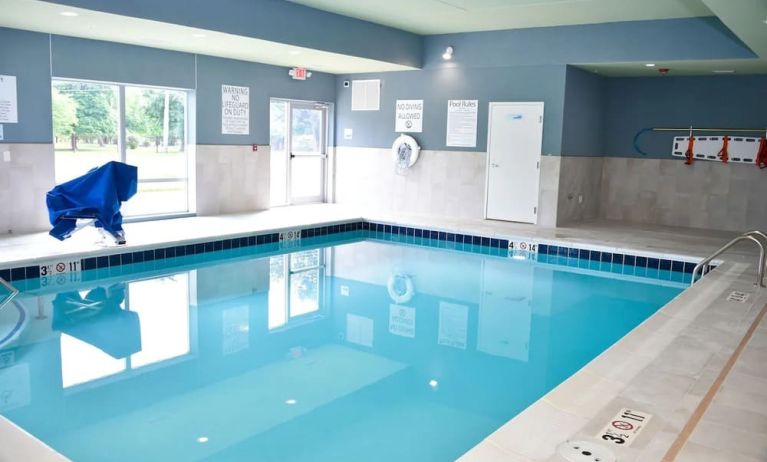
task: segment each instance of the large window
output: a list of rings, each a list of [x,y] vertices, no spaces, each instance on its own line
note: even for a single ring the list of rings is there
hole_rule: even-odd
[[[270,257],[270,278],[268,298],[268,330],[274,330],[291,324],[291,321],[299,321],[317,314],[320,310],[320,302],[322,295],[322,284],[324,273],[323,250],[315,249],[295,253]]]
[[[189,197],[189,171],[187,111],[187,92],[182,90],[63,80],[53,80],[52,92],[56,183],[65,182],[109,161],[116,160],[137,166],[139,179],[138,194],[124,205],[123,212],[125,216],[147,216],[190,212]]]

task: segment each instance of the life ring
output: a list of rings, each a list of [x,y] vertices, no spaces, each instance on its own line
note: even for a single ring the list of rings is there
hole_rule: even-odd
[[[401,134],[398,138],[396,138],[392,146],[392,155],[395,163],[399,166],[405,168],[409,168],[413,166],[418,159],[420,152],[420,147],[414,138],[408,135]]]
[[[387,287],[389,295],[393,302],[397,304],[401,304],[409,302],[415,294],[412,277],[406,274],[398,273],[390,276],[387,283]]]

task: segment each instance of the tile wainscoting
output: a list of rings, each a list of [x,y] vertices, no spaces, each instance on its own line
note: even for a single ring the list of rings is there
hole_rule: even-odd
[[[11,233],[15,234],[42,231],[49,229],[48,217],[46,203],[46,193],[55,185],[54,164],[54,150],[52,144],[0,144],[0,205],[0,234]],[[5,160],[5,152],[9,152],[10,161]]]
[[[718,162],[698,161],[691,166],[678,159],[649,159],[606,157],[603,161],[601,188],[600,218],[646,224],[651,224],[719,230],[740,231],[754,228],[767,230],[767,170],[761,170],[754,165],[736,164],[723,164]]]
[[[268,209],[270,205],[270,147],[259,145],[257,151],[253,152],[252,145],[197,145],[196,150],[196,202],[198,215],[212,215],[263,210]]]
[[[480,219],[484,217],[484,200],[486,157],[485,152],[422,150],[417,163],[403,175],[397,173],[390,149],[375,148],[335,147],[335,202],[342,204],[360,206],[370,211],[388,213],[395,212],[463,218]],[[539,224],[543,226],[555,226],[558,192],[559,156],[543,156],[541,166]]]

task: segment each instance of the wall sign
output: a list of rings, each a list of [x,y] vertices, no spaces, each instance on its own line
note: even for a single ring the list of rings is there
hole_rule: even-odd
[[[423,113],[423,100],[396,100],[396,107],[395,132],[402,133],[408,132],[415,133],[422,133]]]
[[[16,77],[7,75],[0,75],[0,123],[18,123],[17,106],[17,100]]]
[[[446,146],[461,147],[476,147],[478,103],[478,100],[448,100],[448,106]]]
[[[602,440],[620,446],[630,446],[636,439],[652,418],[651,414],[641,411],[624,408],[619,411],[598,434],[596,437]]]
[[[228,85],[222,85],[222,134],[241,135],[249,135],[249,87],[244,87]]]

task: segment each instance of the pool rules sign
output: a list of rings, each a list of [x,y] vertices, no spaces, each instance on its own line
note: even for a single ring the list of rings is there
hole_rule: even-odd
[[[423,100],[396,100],[396,107],[395,132],[400,133],[404,133],[408,132],[415,133],[422,133],[423,115]]]
[[[228,85],[222,85],[222,134],[235,135],[249,135],[249,87],[245,87]]]

